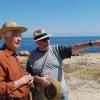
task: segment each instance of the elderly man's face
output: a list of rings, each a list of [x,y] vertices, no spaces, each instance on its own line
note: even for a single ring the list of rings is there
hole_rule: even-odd
[[[50,45],[50,43],[49,38],[47,38],[37,41],[36,42],[39,47],[40,50],[43,51],[47,50],[49,45]]]
[[[11,31],[11,35],[10,33],[5,39],[5,42],[7,46],[8,47],[12,50],[16,50],[14,49],[19,48],[20,44],[20,43],[22,36],[21,32],[16,30]]]

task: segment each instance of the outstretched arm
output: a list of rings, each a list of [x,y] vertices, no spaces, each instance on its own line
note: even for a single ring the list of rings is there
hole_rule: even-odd
[[[93,41],[92,40],[93,45],[100,47],[100,39],[97,40]]]
[[[84,43],[80,43],[72,46],[72,52],[78,52],[86,49],[91,47],[92,46],[100,46],[100,40],[94,40],[96,41],[92,41]]]

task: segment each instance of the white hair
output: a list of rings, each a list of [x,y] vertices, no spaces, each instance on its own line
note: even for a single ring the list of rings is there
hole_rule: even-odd
[[[12,34],[12,31],[9,31],[5,33],[9,38]]]

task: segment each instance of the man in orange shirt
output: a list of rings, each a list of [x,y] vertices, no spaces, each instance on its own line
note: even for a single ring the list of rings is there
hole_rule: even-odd
[[[21,36],[22,38],[22,33],[26,31],[27,29],[25,27],[21,27],[19,26],[14,22],[7,22],[2,26],[4,27],[0,28],[0,37],[3,41],[4,39],[4,45],[2,47],[0,51],[0,100],[30,100],[29,95],[29,85],[33,82],[34,78],[29,74],[26,75],[26,74],[23,69],[22,66],[17,58],[16,49],[20,46]]]

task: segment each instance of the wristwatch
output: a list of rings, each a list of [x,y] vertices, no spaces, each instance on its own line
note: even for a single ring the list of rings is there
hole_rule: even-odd
[[[89,46],[93,46],[93,42],[91,41],[89,41]]]

